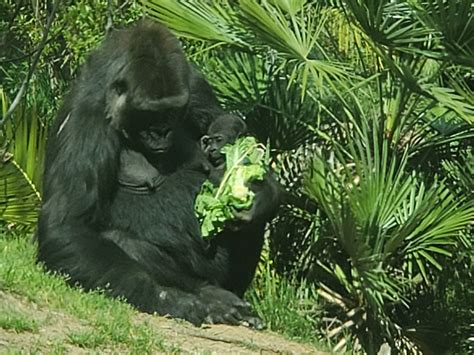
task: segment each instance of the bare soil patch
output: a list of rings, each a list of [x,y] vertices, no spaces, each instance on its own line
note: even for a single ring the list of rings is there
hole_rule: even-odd
[[[208,325],[198,328],[187,323],[145,314],[138,314],[133,321],[140,322],[145,322],[156,331],[157,336],[164,338],[167,345],[186,353],[222,354],[226,353],[241,354],[324,354],[311,346],[288,340],[277,334],[267,331],[257,331],[242,327],[219,325]],[[13,349],[28,352],[51,353],[56,347],[69,354],[96,353],[126,353],[128,349],[121,347],[86,349],[71,344],[68,336],[71,332],[88,330],[92,329],[84,322],[66,314],[41,307],[18,296],[0,291],[0,303],[27,315],[39,325],[38,330],[18,332],[14,330],[0,328],[0,354]]]

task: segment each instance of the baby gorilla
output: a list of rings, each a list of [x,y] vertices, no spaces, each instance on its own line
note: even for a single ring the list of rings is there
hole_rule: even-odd
[[[234,143],[235,140],[247,132],[247,127],[244,121],[239,116],[228,114],[218,116],[208,129],[208,134],[201,138],[201,149],[212,166],[209,175],[209,179],[213,184],[217,185],[220,183],[226,169],[225,162],[226,161],[225,156],[221,153],[221,149],[224,145]]]
[[[198,153],[185,168],[192,170],[197,170],[205,172],[212,183],[218,185],[220,182],[225,171],[225,157],[220,150],[226,144],[232,143],[247,131],[246,123],[236,115],[225,114],[217,117],[208,130],[208,134],[201,138],[201,148],[204,155]],[[164,180],[157,170],[151,165],[143,155],[133,150],[127,149],[122,149],[120,160],[119,183],[137,193],[147,193],[157,188]]]

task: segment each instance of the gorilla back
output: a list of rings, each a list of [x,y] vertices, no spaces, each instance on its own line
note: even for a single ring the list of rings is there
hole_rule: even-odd
[[[121,296],[142,311],[171,315],[199,324],[203,322],[236,324],[245,322],[258,326],[259,320],[251,315],[248,304],[240,298],[252,278],[262,245],[264,222],[273,214],[278,198],[271,184],[264,184],[256,193],[254,208],[242,218],[242,226],[236,231],[225,231],[209,246],[202,241],[194,212],[194,198],[205,177],[202,172],[185,168],[187,161],[191,160],[198,141],[215,117],[223,114],[209,85],[187,62],[177,39],[164,27],[155,23],[143,22],[131,28],[112,33],[88,59],[73,89],[67,97],[50,132],[47,149],[44,183],[44,198],[38,226],[38,258],[48,269],[68,275],[70,284],[79,284],[86,289],[104,288],[112,296]],[[130,157],[138,156],[141,164],[150,164],[161,184],[153,190],[141,195],[119,183],[120,170],[127,168],[127,159],[120,161],[123,150],[132,150]]]

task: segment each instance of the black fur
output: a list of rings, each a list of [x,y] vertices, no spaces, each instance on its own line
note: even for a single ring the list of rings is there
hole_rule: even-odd
[[[206,176],[201,170],[186,167],[210,123],[222,112],[208,83],[189,66],[175,37],[161,25],[145,22],[130,29],[113,32],[90,57],[71,92],[67,97],[50,132],[47,150],[44,183],[44,200],[38,226],[38,259],[50,270],[67,274],[70,284],[79,284],[86,289],[105,288],[111,296],[121,296],[141,310],[182,318],[197,324],[204,322],[237,324],[245,321],[258,326],[259,322],[250,312],[249,305],[240,298],[252,279],[263,241],[263,225],[275,213],[278,197],[272,183],[264,183],[256,191],[256,202],[251,210],[241,215],[241,222],[224,232],[208,245],[201,239],[199,226],[194,214],[194,198]],[[157,172],[158,183],[146,193],[140,193],[118,180],[135,154],[141,165],[145,159]],[[155,155],[148,149],[150,137],[160,140],[165,148]],[[133,151],[126,159],[120,158],[125,150]],[[172,136],[162,128],[170,124]]]

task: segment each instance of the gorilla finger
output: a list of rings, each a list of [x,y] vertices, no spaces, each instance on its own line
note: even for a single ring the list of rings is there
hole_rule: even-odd
[[[238,325],[245,317],[240,310],[234,307],[232,307],[226,315],[226,317],[233,320],[233,322],[232,324]]]
[[[245,210],[238,210],[234,208],[232,208],[232,213],[236,220],[233,221],[236,222],[241,222],[239,223],[245,222],[247,223],[251,221],[254,213],[252,208]]]
[[[216,315],[209,315],[205,318],[204,322],[207,324],[227,324],[227,322],[224,316],[219,314],[214,314]]]
[[[247,317],[243,319],[240,323],[240,325],[246,326],[253,329],[260,330],[264,329],[265,327],[265,325],[263,321],[258,317],[252,316],[254,317]]]
[[[171,316],[174,318],[180,318],[185,320],[197,327],[201,326],[203,322],[203,319],[194,314],[188,314],[185,316]]]
[[[208,315],[204,318],[203,323],[208,324],[214,324],[214,320],[212,316],[210,315]]]

